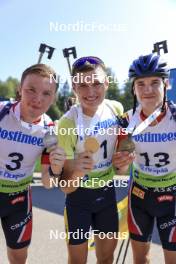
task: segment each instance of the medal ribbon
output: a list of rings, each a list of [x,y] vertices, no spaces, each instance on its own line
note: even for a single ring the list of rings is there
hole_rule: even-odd
[[[96,133],[94,136],[94,133],[93,133],[97,123],[98,123],[99,120],[103,110],[103,105],[101,104],[98,108],[96,112],[92,118],[91,117],[91,121],[89,127],[90,134],[88,135],[85,133],[85,129],[83,121],[83,111],[81,106],[79,105],[77,109],[77,113],[78,115],[77,120],[77,124],[78,134],[80,138],[80,140],[84,140],[85,136],[90,136],[96,137]]]
[[[161,107],[159,107],[141,123],[140,123],[137,128],[136,125],[137,113],[134,114],[127,128],[126,129],[127,133],[132,134],[132,136],[134,136],[140,133],[148,127],[161,113]]]

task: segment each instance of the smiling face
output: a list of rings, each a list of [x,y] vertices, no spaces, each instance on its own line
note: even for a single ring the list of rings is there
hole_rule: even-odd
[[[100,67],[98,67],[95,69],[90,71],[79,73],[77,75],[77,80],[79,81],[73,82],[73,88],[83,109],[83,113],[89,116],[93,116],[95,113],[98,107],[102,102],[104,100],[106,91],[108,88],[108,82],[106,78],[106,74],[104,70]]]
[[[30,123],[35,121],[40,118],[43,113],[47,112],[49,108],[54,101],[55,100],[56,88],[56,84],[54,81],[50,83],[50,79],[47,77],[43,77],[37,74],[28,74],[23,81],[21,86],[19,90],[19,93],[21,97],[21,118],[25,121]]]
[[[136,79],[134,83],[134,93],[136,96],[139,103],[141,104],[143,111],[147,113],[150,112],[152,113],[155,109],[161,105],[162,105],[164,96],[164,88],[166,84],[164,83],[162,78],[160,77],[156,77],[152,76],[154,77],[148,77]]]

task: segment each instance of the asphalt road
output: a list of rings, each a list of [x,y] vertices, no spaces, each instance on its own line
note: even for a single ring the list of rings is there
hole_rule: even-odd
[[[67,250],[65,240],[60,238],[60,233],[64,231],[64,222],[63,218],[64,202],[65,198],[63,193],[56,188],[49,190],[43,188],[40,183],[36,183],[32,185],[33,205],[33,232],[32,243],[30,247],[28,260],[28,264],[67,264]],[[153,241],[151,249],[151,263],[155,264],[156,263],[164,264],[164,260],[163,255],[158,236],[156,229],[153,236]],[[1,227],[0,228],[0,264],[8,264],[6,253],[5,242]],[[117,200],[120,200],[127,195],[127,188],[117,188]],[[95,253],[94,250],[89,251],[88,264],[92,264],[96,263]],[[131,247],[129,247],[125,263],[132,264],[132,256]],[[119,250],[120,242],[115,252],[115,259],[114,264],[116,264],[116,260]],[[117,262],[120,264],[122,262]]]

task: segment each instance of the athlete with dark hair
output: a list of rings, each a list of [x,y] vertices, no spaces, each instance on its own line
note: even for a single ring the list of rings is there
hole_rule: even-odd
[[[129,195],[128,222],[134,261],[135,264],[145,264],[149,263],[149,251],[155,219],[157,226],[165,257],[165,263],[170,264],[176,263],[176,164],[175,160],[176,154],[176,107],[171,102],[167,102],[166,97],[166,91],[168,86],[169,70],[166,62],[158,55],[150,54],[145,56],[141,56],[132,63],[129,70],[129,76],[132,86],[132,93],[134,97],[134,108],[127,112],[126,119],[129,124],[126,131],[132,130],[132,140],[135,145],[135,157],[131,167],[131,181]],[[114,156],[113,163],[120,171],[125,172],[129,164],[128,157],[129,153],[117,152]]]

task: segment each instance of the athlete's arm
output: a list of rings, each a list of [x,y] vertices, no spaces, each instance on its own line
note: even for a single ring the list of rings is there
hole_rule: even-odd
[[[93,168],[94,164],[91,153],[86,151],[84,152],[79,154],[77,158],[73,160],[66,160],[64,164],[64,168],[63,173],[62,180],[66,181],[65,182],[66,187],[64,187],[60,186],[62,191],[65,193],[70,193],[76,190],[77,189],[79,184],[80,178],[84,177],[84,175],[90,172]],[[76,184],[76,188],[75,186]]]
[[[59,182],[66,157],[65,153],[63,149],[57,146],[53,146],[50,150],[49,159],[50,164],[42,164],[42,182],[45,188],[49,188],[53,187],[53,185],[51,179],[52,178],[57,179],[58,183]]]

